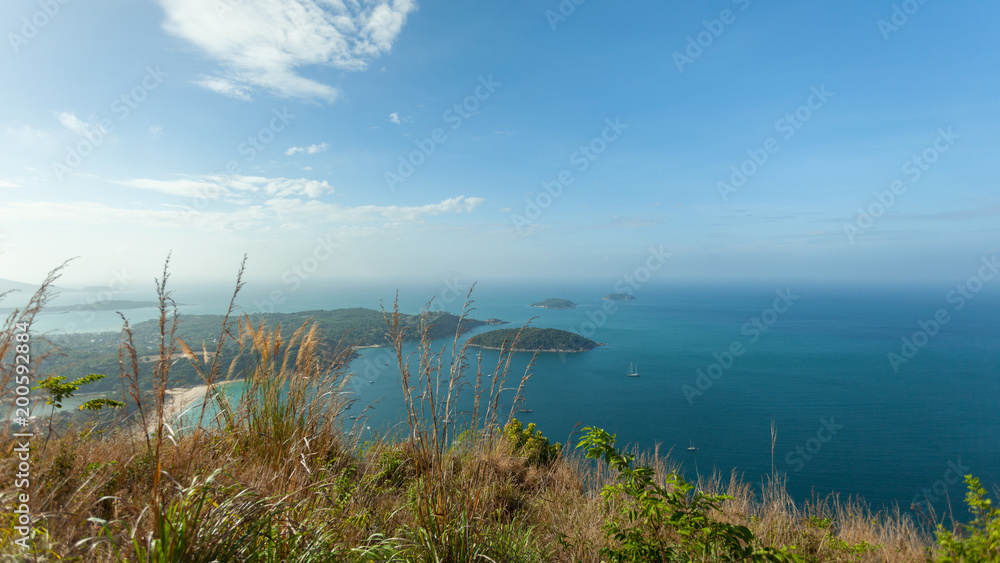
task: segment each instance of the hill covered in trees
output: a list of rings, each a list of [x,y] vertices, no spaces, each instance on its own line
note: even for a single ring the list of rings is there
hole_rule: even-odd
[[[556,298],[549,298],[542,301],[534,303],[530,306],[551,309],[576,309],[577,304],[569,300]]]
[[[580,352],[592,349],[601,344],[574,333],[558,329],[542,328],[528,328],[522,329],[518,338],[518,329],[496,329],[476,336],[469,341],[469,345],[473,347],[493,349],[511,349],[512,345],[515,351],[570,352]]]
[[[269,327],[281,327],[282,338],[287,339],[307,321],[318,323],[323,340],[322,349],[332,356],[350,347],[389,346],[386,323],[381,311],[364,308],[348,308],[331,310],[315,310],[290,313],[256,313],[248,316],[251,323],[258,325],[264,320]],[[46,359],[44,368],[56,370],[73,380],[91,373],[103,373],[110,377],[90,388],[96,391],[106,390],[118,384],[119,362],[118,348],[121,336],[116,332],[53,335],[50,339],[60,352]],[[214,353],[222,325],[224,315],[188,315],[180,314],[177,335],[199,354],[204,346],[210,353]],[[159,325],[156,319],[131,325],[132,333],[144,380],[148,381],[153,364],[159,353]],[[428,334],[432,339],[454,337],[459,325],[459,316],[444,312],[430,312],[426,318],[430,326]],[[196,372],[185,359],[176,362],[172,370],[175,385],[202,383]],[[420,315],[400,314],[406,342],[419,340]],[[485,321],[466,318],[462,323],[463,332],[488,324],[504,324],[501,320],[491,319]],[[222,349],[227,365],[236,352],[236,346],[231,341]],[[235,332],[238,317],[234,315],[229,318],[229,330]]]

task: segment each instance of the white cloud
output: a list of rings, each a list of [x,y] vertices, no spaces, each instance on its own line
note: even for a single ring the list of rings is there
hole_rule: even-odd
[[[250,88],[242,86],[224,78],[204,76],[193,83],[197,85],[209,90],[225,96],[244,101],[251,101]]]
[[[18,188],[22,187],[20,185],[15,183],[2,180],[0,180],[0,188]]]
[[[410,12],[416,9],[415,0],[245,0],[241,2],[194,0],[159,0],[166,14],[164,27],[168,32],[193,44],[223,66],[221,75],[202,78],[197,84],[221,94],[247,100],[254,88],[261,88],[285,97],[336,99],[338,91],[330,86],[301,76],[298,72],[301,67],[312,65],[330,66],[351,71],[365,70],[370,61],[390,51]]]
[[[398,115],[398,113],[394,112],[389,115],[389,121],[395,124],[401,124],[401,121]]]
[[[160,138],[163,134],[163,130],[162,126],[150,126],[148,130],[150,135],[154,140]]]
[[[260,210],[259,218],[268,218],[281,224],[286,228],[290,225],[300,225],[312,223],[321,224],[358,225],[369,223],[377,223],[388,225],[422,222],[425,218],[446,214],[454,214],[472,211],[485,201],[483,198],[467,198],[463,196],[457,196],[437,203],[420,206],[380,206],[368,205],[353,207],[325,203],[315,200],[305,201],[293,198],[267,200]]]
[[[80,119],[72,112],[62,112],[57,114],[57,118],[62,125],[68,129],[80,135],[87,134],[97,127],[88,123]]]
[[[231,211],[222,211],[212,207],[194,212],[186,206],[166,205],[158,209],[124,208],[89,202],[14,202],[0,205],[0,213],[28,223],[59,225],[65,227],[76,225],[115,225],[117,229],[124,225],[134,225],[152,228],[196,228],[233,231],[278,229],[293,230],[315,225],[346,227],[389,227],[421,222],[426,218],[444,214],[471,212],[483,202],[483,198],[467,198],[459,196],[436,203],[420,206],[369,206],[350,207],[313,200],[276,197],[257,204],[244,206]]]
[[[119,185],[139,189],[156,191],[170,195],[192,198],[217,199],[231,197],[241,193],[246,194],[264,194],[277,197],[304,196],[315,199],[326,193],[333,193],[335,188],[326,182],[306,179],[272,178],[236,175],[232,176],[216,175],[203,175],[185,179],[172,180],[134,179],[113,182]]]
[[[62,126],[78,135],[94,138],[103,138],[114,130],[113,126],[106,130],[98,123],[92,123],[81,119],[73,112],[60,112],[55,115]]]
[[[177,226],[179,213],[175,211],[121,208],[111,207],[104,204],[88,202],[52,202],[32,201],[30,202],[15,202],[0,206],[3,213],[17,213],[19,220],[31,223],[62,226],[75,225],[99,225],[103,226],[128,224],[132,225],[137,224],[149,227],[160,227]]]
[[[306,147],[291,147],[285,151],[285,155],[291,156],[297,153],[303,152],[307,154],[314,154],[328,150],[328,144],[324,142],[319,144],[313,144]]]

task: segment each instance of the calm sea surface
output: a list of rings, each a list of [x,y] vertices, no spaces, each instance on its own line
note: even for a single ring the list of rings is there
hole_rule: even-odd
[[[954,468],[979,476],[991,487],[1000,483],[1000,294],[984,290],[963,302],[946,287],[873,289],[791,286],[641,288],[635,301],[607,302],[601,299],[609,287],[477,287],[474,318],[496,317],[518,325],[533,317],[532,326],[558,328],[580,333],[606,345],[582,354],[539,356],[526,391],[528,413],[517,416],[535,424],[552,440],[565,443],[577,424],[602,427],[618,436],[619,443],[672,451],[690,475],[737,469],[753,483],[771,471],[771,422],[778,429],[773,466],[787,475],[790,492],[800,500],[832,492],[862,496],[875,507],[896,502],[906,509],[913,501],[930,500],[940,511],[948,494],[956,505],[964,495],[963,484],[954,482]],[[368,349],[352,364],[358,407],[375,402],[365,424],[382,431],[398,424],[402,406],[398,369],[384,350]],[[285,312],[358,306],[377,308],[379,299],[392,300],[392,289],[364,288],[295,293],[275,309]],[[71,320],[79,331],[118,329],[117,315],[100,312],[86,318],[75,312],[41,318],[35,328],[62,331]],[[229,301],[224,292],[177,292],[182,314],[217,313]],[[406,289],[400,292],[402,312],[414,313],[443,287]],[[575,310],[549,310],[527,306],[550,296],[579,302]],[[458,313],[462,303],[447,291],[432,306]],[[246,312],[269,306],[249,292],[241,301]],[[511,374],[514,386],[531,355],[520,353]],[[483,351],[484,372],[492,374],[497,352]],[[133,323],[152,317],[153,310],[126,311]],[[625,377],[631,361],[637,365],[640,378]],[[149,299],[149,295],[118,295],[115,299]],[[943,310],[947,322],[927,323]],[[74,303],[71,293],[55,304]],[[897,353],[895,370],[888,354]]]

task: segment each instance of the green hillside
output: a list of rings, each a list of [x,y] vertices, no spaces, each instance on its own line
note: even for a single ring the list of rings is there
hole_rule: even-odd
[[[520,337],[514,342],[519,329],[500,329],[477,335],[470,340],[470,346],[474,347],[498,349],[502,347],[509,350],[513,344],[515,350],[519,351],[566,352],[578,352],[592,349],[601,344],[574,333],[558,329],[540,328],[526,328],[521,330]]]

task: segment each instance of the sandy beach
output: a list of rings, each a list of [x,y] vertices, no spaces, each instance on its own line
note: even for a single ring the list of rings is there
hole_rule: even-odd
[[[188,387],[179,387],[171,388],[166,390],[166,396],[165,421],[172,425],[173,421],[180,415],[185,412],[199,406],[204,399],[208,388],[207,384]],[[216,388],[233,383],[243,382],[243,379],[215,383]],[[154,419],[149,421],[149,425],[148,432],[155,432],[156,420]]]

